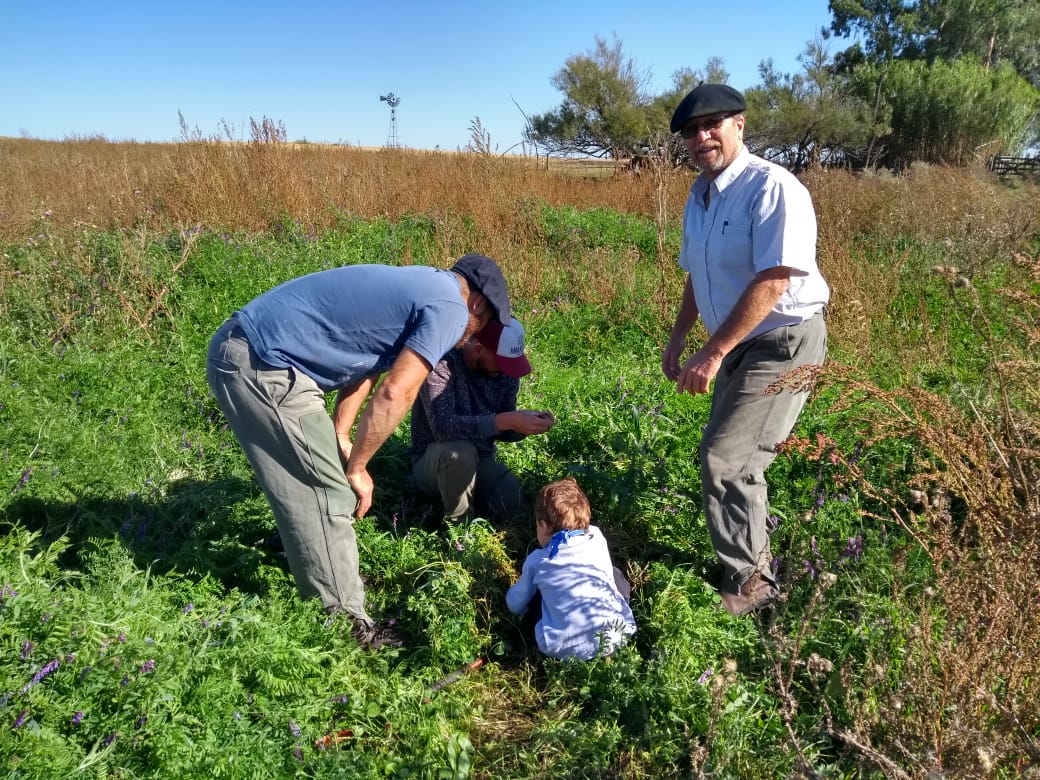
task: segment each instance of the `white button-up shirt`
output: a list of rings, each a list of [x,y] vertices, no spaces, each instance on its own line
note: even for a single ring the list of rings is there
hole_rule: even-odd
[[[719,328],[755,275],[765,269],[781,266],[791,269],[789,288],[766,318],[745,337],[745,341],[780,326],[798,324],[820,311],[828,303],[830,291],[816,264],[816,218],[810,194],[797,178],[784,168],[753,155],[745,149],[711,182],[701,175],[694,181],[685,209],[679,264],[689,273],[699,314],[710,334]],[[704,206],[704,192],[710,187],[709,207]]]

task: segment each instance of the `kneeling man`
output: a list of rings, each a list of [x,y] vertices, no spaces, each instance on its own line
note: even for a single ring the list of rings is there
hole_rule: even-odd
[[[497,441],[519,441],[527,436],[545,433],[556,423],[553,415],[546,411],[516,409],[520,378],[531,372],[531,366],[524,352],[524,329],[515,317],[506,324],[491,322],[460,347],[448,352],[426,379],[413,406],[411,420],[413,479],[419,491],[442,500],[444,517],[454,520],[479,516],[505,523],[527,512],[529,507],[517,477],[495,457]]]

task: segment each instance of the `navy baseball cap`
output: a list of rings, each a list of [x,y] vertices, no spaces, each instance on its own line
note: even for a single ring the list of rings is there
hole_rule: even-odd
[[[498,319],[502,325],[510,325],[510,307],[506,281],[498,265],[489,257],[478,254],[467,254],[457,260],[450,270],[465,278],[470,286],[483,294],[495,310]]]
[[[680,132],[692,119],[713,114],[730,113],[739,113],[746,110],[746,102],[742,93],[726,84],[713,84],[701,83],[684,98],[675,110],[670,123],[670,129],[672,133]]]

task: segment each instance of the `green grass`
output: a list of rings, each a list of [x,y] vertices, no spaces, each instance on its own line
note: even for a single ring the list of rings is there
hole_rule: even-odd
[[[204,383],[204,353],[210,334],[232,310],[283,279],[345,262],[390,261],[407,248],[421,262],[434,239],[427,219],[366,223],[344,217],[341,229],[319,236],[287,220],[265,235],[83,233],[77,241],[50,239],[5,248],[6,286],[0,298],[0,478],[3,533],[0,544],[0,752],[9,777],[444,777],[778,777],[813,771],[829,777],[880,776],[879,768],[836,734],[887,734],[881,713],[907,680],[914,631],[936,571],[908,530],[892,519],[882,486],[897,494],[929,455],[911,438],[869,439],[849,411],[839,408],[840,385],[819,393],[804,413],[797,433],[833,442],[818,453],[795,447],[772,467],[773,542],[788,600],[773,624],[727,616],[709,584],[711,551],[701,515],[697,447],[708,399],[677,395],[661,375],[659,327],[645,321],[633,301],[657,288],[650,227],[602,212],[544,214],[545,251],[574,263],[582,247],[640,253],[630,297],[602,306],[556,280],[542,297],[516,301],[536,371],[522,383],[521,406],[552,409],[560,421],[551,434],[501,448],[501,456],[531,489],[568,473],[578,478],[634,587],[633,607],[639,627],[633,643],[607,662],[562,663],[541,658],[502,599],[533,535],[531,528],[496,529],[481,521],[451,528],[429,523],[432,508],[405,486],[407,430],[404,425],[371,463],[377,486],[374,511],[357,526],[372,611],[396,622],[411,640],[404,649],[372,655],[359,650],[343,624],[298,599],[277,543],[270,511]],[[942,286],[909,273],[892,320],[922,328],[943,319]],[[985,373],[969,346],[970,314],[945,319],[956,384],[979,384]],[[477,656],[487,663],[435,694],[429,686]],[[996,340],[1009,326],[990,297],[984,300]],[[344,729],[351,733],[340,745],[317,747],[314,741]],[[1004,756],[1005,777],[1022,753]]]

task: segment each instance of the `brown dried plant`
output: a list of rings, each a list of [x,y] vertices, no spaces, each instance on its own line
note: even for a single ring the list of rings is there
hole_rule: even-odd
[[[874,520],[897,525],[929,558],[935,579],[927,588],[893,588],[892,600],[904,614],[916,615],[916,623],[892,627],[906,644],[898,658],[879,655],[863,667],[863,679],[846,703],[857,724],[856,730],[840,729],[833,734],[890,777],[906,776],[898,767],[913,768],[920,774],[939,769],[963,777],[986,776],[997,768],[1011,772],[1040,763],[1040,702],[1036,689],[1040,666],[1040,428],[1040,398],[1035,390],[1040,366],[1030,348],[1040,336],[1040,298],[1009,289],[1004,295],[1018,304],[1023,351],[1013,360],[991,343],[992,398],[988,402],[942,397],[918,388],[882,389],[849,367],[831,363],[816,378],[820,387],[838,391],[829,411],[862,436],[866,450],[886,441],[912,442],[915,459],[905,480],[871,478],[861,464],[845,456],[829,437],[792,438],[784,446],[819,462],[828,458],[871,503]],[[1018,254],[1015,261],[1037,280],[1040,258]],[[891,669],[902,667],[898,687],[890,686]],[[786,679],[777,665],[781,694]]]

